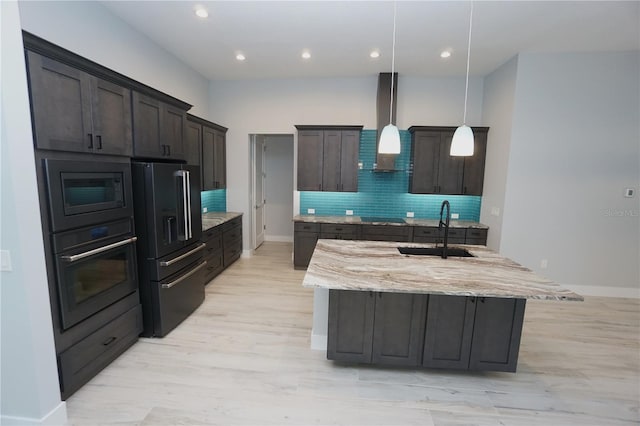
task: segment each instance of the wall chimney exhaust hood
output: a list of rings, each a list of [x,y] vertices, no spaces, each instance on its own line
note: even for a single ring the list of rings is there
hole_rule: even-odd
[[[377,126],[376,149],[376,161],[377,165],[373,170],[379,172],[392,172],[396,171],[395,166],[395,162],[397,155],[391,154],[383,154],[377,153],[380,136],[383,128],[389,123],[391,98],[391,79],[392,73],[380,73],[378,78],[377,101]],[[398,73],[393,73],[394,82],[393,83],[393,105],[392,118],[391,122],[396,123],[396,108],[398,80]]]

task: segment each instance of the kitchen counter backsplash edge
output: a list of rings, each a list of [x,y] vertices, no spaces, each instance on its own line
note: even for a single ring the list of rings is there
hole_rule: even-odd
[[[377,221],[373,222],[364,220],[359,216],[302,215],[296,215],[293,219],[294,222],[313,223],[348,224],[369,224],[384,225],[407,226],[414,226],[437,227],[439,223],[439,219],[402,218],[405,223]],[[478,222],[463,220],[450,220],[450,228],[462,228],[485,229],[489,229],[488,226]]]
[[[238,217],[243,215],[242,213],[234,212],[208,212],[202,214],[202,230],[206,231],[213,227],[221,225]]]

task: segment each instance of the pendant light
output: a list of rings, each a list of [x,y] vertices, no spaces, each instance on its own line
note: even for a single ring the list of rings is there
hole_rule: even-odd
[[[474,136],[471,128],[466,125],[467,98],[468,96],[469,72],[470,53],[473,9],[473,1],[471,1],[471,6],[469,22],[468,52],[467,59],[466,78],[463,125],[457,128],[453,136],[450,151],[450,156],[472,156],[474,152]]]
[[[391,84],[391,91],[389,115],[389,124],[384,127],[381,133],[378,148],[378,153],[383,154],[399,154],[401,150],[400,137],[398,128],[392,124],[394,85],[395,76],[394,72],[395,62],[396,25],[396,3],[394,0],[393,34],[392,51]]]

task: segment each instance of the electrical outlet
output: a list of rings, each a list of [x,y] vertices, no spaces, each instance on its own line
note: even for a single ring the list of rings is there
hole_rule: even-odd
[[[500,214],[500,208],[498,207],[492,207],[491,211],[491,215],[495,216],[499,216]]]
[[[11,260],[10,251],[6,250],[0,250],[0,271],[12,271],[12,264]]]
[[[313,208],[308,208],[307,211],[308,214],[315,214],[315,209]]]
[[[364,167],[364,163],[363,162],[359,162],[358,165],[358,167],[361,171]]]
[[[207,207],[203,207],[202,209],[203,213],[205,213],[209,210],[208,209]]]
[[[353,216],[353,210],[346,210],[346,215],[349,216]]]
[[[546,259],[542,259],[540,263],[541,270],[542,269],[547,269],[548,265],[548,260]]]
[[[414,216],[414,212],[406,212],[406,217],[411,218],[415,217]]]
[[[451,219],[459,219],[459,214],[457,213],[452,213],[451,215]]]

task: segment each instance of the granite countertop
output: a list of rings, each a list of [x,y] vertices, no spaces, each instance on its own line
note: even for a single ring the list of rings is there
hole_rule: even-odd
[[[401,255],[396,247],[434,247],[434,244],[337,240],[320,239],[317,244],[302,284],[304,287],[381,292],[434,294],[465,296],[583,301],[582,296],[572,292],[483,246],[463,245],[474,257],[442,258],[434,256]]]
[[[414,226],[437,227],[439,223],[439,219],[428,219],[411,218],[397,219],[402,222],[397,222],[385,221],[381,218],[373,220],[367,220],[358,216],[340,216],[306,215],[297,215],[293,217],[294,222],[317,223],[346,224],[373,224],[377,225]],[[462,220],[450,220],[450,228],[463,228],[490,229],[487,225],[482,224],[478,222]]]
[[[205,231],[209,229],[222,224],[242,215],[242,213],[232,212],[208,212],[202,214],[202,230]]]

